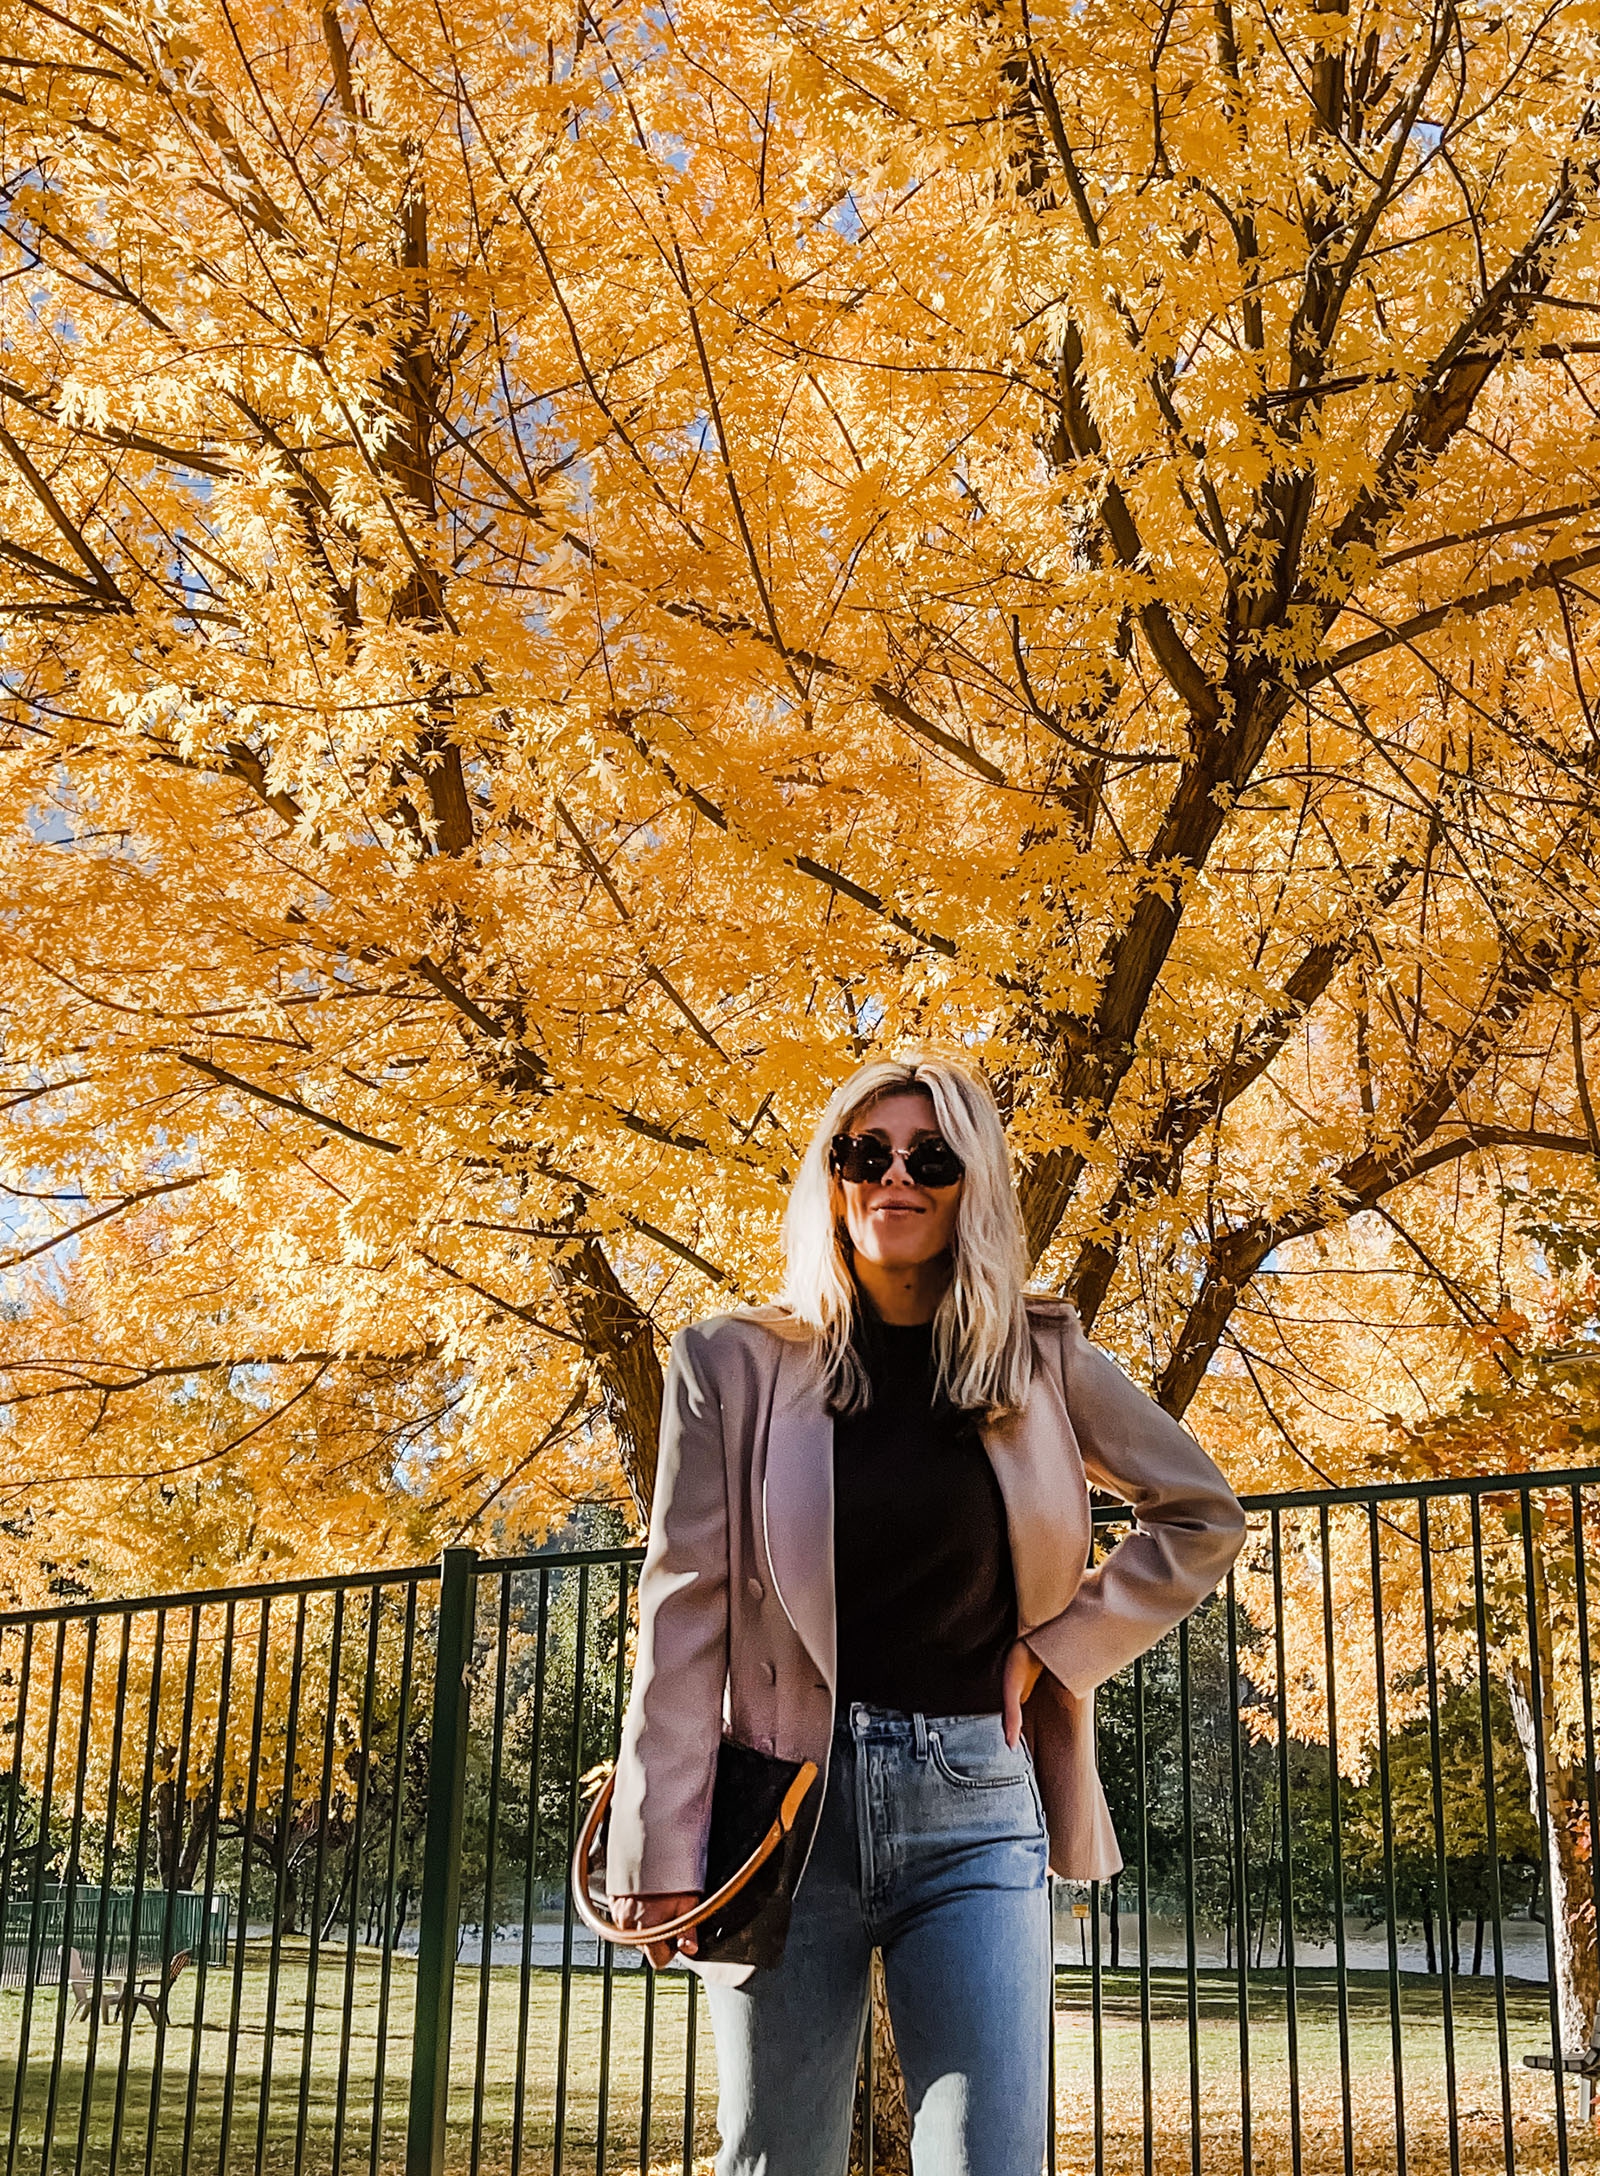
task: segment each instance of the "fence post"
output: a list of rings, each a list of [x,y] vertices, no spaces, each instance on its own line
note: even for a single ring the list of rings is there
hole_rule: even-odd
[[[467,1547],[444,1549],[442,1558],[421,1892],[405,2176],[443,2176],[455,1962],[458,1939],[466,1758],[470,1706],[467,1679],[473,1644],[477,1551]]]

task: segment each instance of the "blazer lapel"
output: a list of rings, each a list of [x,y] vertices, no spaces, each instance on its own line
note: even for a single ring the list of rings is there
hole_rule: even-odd
[[[763,1487],[763,1525],[767,1555],[778,1599],[832,1693],[836,1683],[836,1637],[833,1546],[833,1420],[824,1403],[811,1364],[809,1341],[783,1340],[769,1419]]]
[[[1003,1423],[984,1427],[983,1436],[1005,1500],[1021,1630],[1030,1630],[1060,1614],[1075,1595],[1086,1567],[1092,1528],[1087,1481],[1056,1368],[1051,1367],[1048,1335],[1035,1338],[1034,1376],[1022,1411]]]

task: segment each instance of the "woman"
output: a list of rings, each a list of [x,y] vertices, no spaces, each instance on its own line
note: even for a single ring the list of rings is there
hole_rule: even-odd
[[[638,1653],[613,1802],[606,1878],[618,1919],[640,1931],[676,1916],[700,1894],[712,1781],[721,1734],[825,1771],[782,1962],[770,1968],[704,1963],[719,2065],[720,2176],[843,2176],[874,1945],[882,1949],[891,2018],[912,2113],[915,2176],[1038,2176],[1044,2152],[1052,1967],[1047,1872],[1105,1880],[1121,1863],[1095,1766],[1091,1692],[1193,1608],[1224,1576],[1242,1541],[1243,1515],[1224,1479],[1190,1436],[1088,1344],[1070,1306],[1024,1295],[1026,1252],[1000,1118],[985,1084],[956,1061],[869,1063],[834,1093],[806,1152],[785,1221],[788,1274],[781,1307],[717,1318],[678,1335],[669,1368],[650,1541],[640,1580]],[[1128,1499],[1136,1525],[1100,1566],[1088,1571],[1090,1483]]]

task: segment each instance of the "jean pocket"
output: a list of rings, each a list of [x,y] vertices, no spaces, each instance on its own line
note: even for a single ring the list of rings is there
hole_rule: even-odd
[[[947,1754],[940,1733],[932,1730],[928,1740],[930,1756],[934,1765],[947,1782],[963,1790],[990,1790],[1014,1788],[1029,1781],[1028,1755],[1022,1742],[1014,1749],[1002,1743],[999,1751],[978,1773],[953,1763]]]

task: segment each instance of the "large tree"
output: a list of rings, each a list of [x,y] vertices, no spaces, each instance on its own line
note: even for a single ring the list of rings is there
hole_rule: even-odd
[[[1108,4],[618,8],[374,0],[3,0],[4,358],[0,387],[6,1149],[14,1212],[3,1474],[16,1575],[101,1581],[425,1544],[465,1525],[535,1531],[602,1479],[612,1440],[638,1505],[649,1500],[663,1332],[772,1282],[781,1189],[826,1083],[863,1051],[917,1035],[964,1040],[1000,1085],[1020,1166],[1036,1267],[1168,1403],[1275,1455],[1337,1361],[1261,1326],[1318,1237],[1369,1216],[1412,1236],[1441,1321],[1475,1300],[1409,1220],[1450,1221],[1443,1180],[1595,1146],[1584,1039],[1594,998],[1594,597],[1600,480],[1595,6]],[[1350,1305],[1350,1278],[1297,1282],[1303,1313]]]

